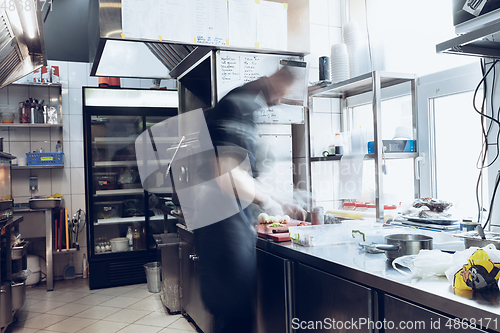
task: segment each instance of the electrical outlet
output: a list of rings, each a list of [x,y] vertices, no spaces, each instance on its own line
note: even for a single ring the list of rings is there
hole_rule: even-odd
[[[36,177],[30,177],[29,181],[29,185],[30,191],[32,191],[33,192],[38,190],[38,178]]]

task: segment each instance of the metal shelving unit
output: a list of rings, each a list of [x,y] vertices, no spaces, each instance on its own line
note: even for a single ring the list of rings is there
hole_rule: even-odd
[[[412,100],[412,106],[413,128],[415,133],[417,133],[417,109],[416,86],[416,76],[413,74],[404,74],[378,71],[374,71],[334,84],[323,84],[316,86],[309,87],[309,97],[337,98],[344,101],[350,97],[370,92],[373,92],[372,106],[373,114],[374,142],[374,154],[369,154],[365,155],[364,159],[373,159],[375,162],[375,201],[377,206],[376,213],[376,217],[377,221],[384,222],[384,217],[383,202],[381,202],[381,196],[383,192],[383,176],[382,167],[384,157],[382,153],[381,108],[381,91],[386,88],[406,83],[410,83],[410,92]],[[418,155],[418,146],[415,153],[385,153],[385,159],[396,159],[411,158],[415,159]],[[314,157],[308,156],[309,163],[328,161],[340,161],[342,156]],[[415,178],[415,195],[418,197],[419,181]],[[311,182],[311,174],[309,174],[309,182]],[[309,173],[312,168],[309,164]],[[307,123],[311,123],[309,118]],[[307,132],[311,133],[310,128]],[[342,103],[345,109],[345,103]],[[310,117],[310,111],[307,116]]]

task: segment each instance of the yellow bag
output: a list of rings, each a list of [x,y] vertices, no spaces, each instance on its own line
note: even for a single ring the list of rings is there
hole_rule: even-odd
[[[454,274],[453,286],[458,289],[471,290],[477,290],[493,286],[498,284],[498,280],[500,276],[500,263],[494,263],[486,251],[482,249],[477,249],[469,258],[467,264],[464,264],[461,269]]]

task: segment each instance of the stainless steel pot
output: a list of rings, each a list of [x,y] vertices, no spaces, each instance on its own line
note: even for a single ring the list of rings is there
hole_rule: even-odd
[[[468,238],[464,238],[464,244],[466,249],[470,248],[471,247],[477,247],[481,248],[487,245],[492,244],[498,249],[500,250],[500,241],[496,240],[487,240]]]
[[[15,311],[19,310],[24,305],[26,298],[26,285],[25,281],[19,283],[15,283],[13,282],[11,286],[12,294],[12,310]]]
[[[429,236],[422,235],[416,234],[394,234],[385,236],[385,240],[386,244],[381,244],[376,246],[376,248],[382,250],[386,251],[386,255],[388,259],[394,259],[406,255],[414,255],[418,254],[420,250],[424,249],[433,250],[433,238]]]

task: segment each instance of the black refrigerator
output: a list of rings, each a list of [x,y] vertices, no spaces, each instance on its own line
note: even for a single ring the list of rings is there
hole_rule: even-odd
[[[89,287],[92,289],[134,284],[147,282],[144,265],[149,262],[160,261],[160,252],[152,235],[164,233],[164,222],[163,199],[144,190],[141,184],[136,156],[136,138],[152,126],[178,114],[177,103],[177,91],[165,90],[116,89],[83,87],[83,115],[86,199],[89,275]]]

